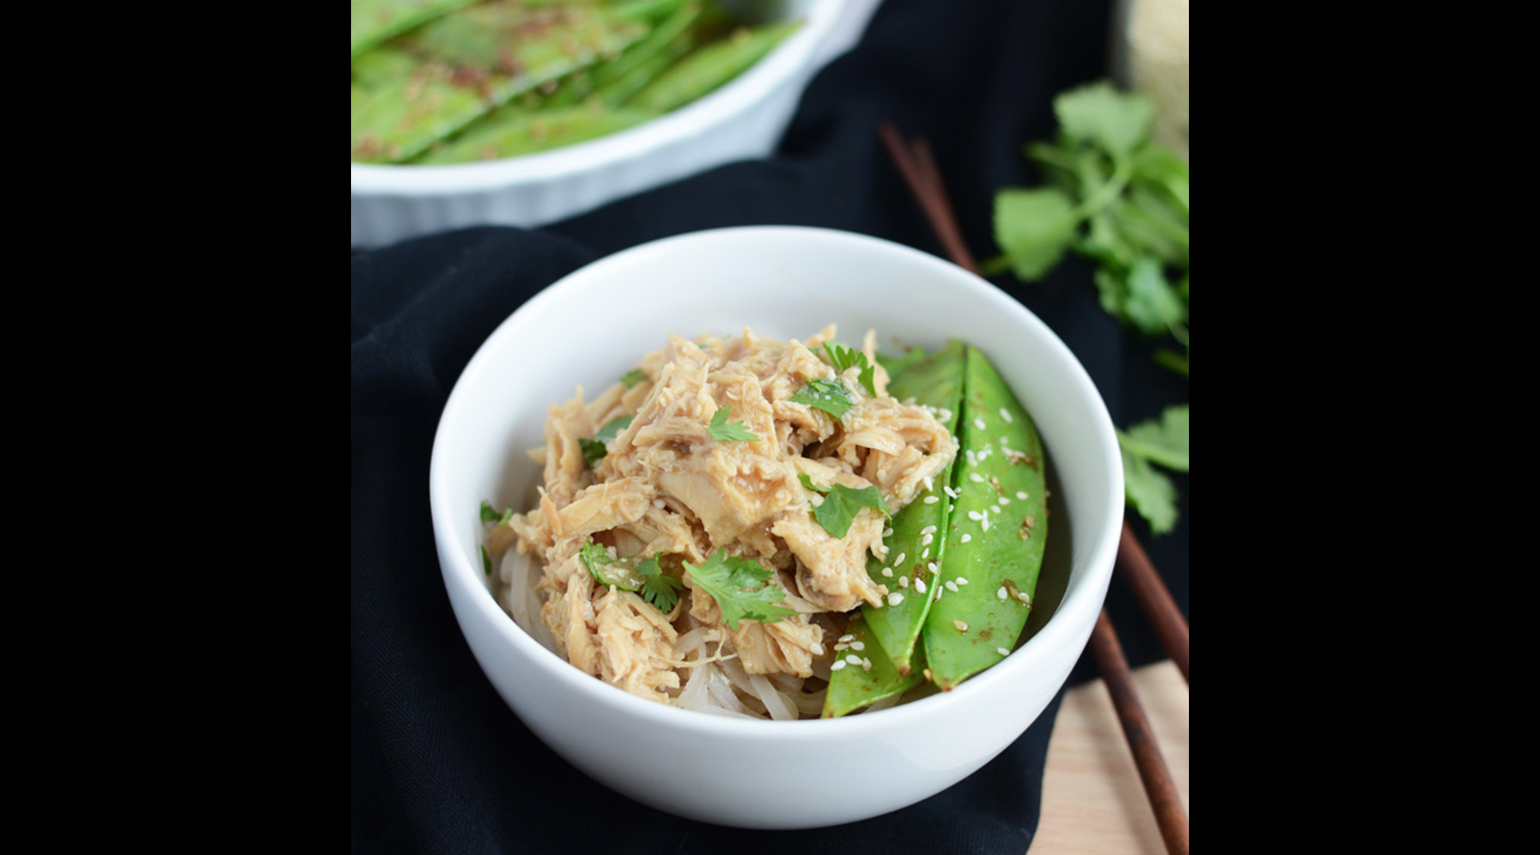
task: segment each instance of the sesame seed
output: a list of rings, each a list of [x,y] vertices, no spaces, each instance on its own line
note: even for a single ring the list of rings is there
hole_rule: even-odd
[[[999,506],[997,505],[995,506],[991,506],[990,510],[995,513],[998,514],[1002,513]]]
[[[1002,496],[998,498],[997,503],[999,505],[1006,505],[1010,504],[1010,499],[1006,497]]]
[[[1036,519],[1036,515],[1027,515],[1024,519],[1024,524],[1029,528],[1035,527]]]
[[[852,664],[859,665],[863,662],[862,657],[854,654],[851,654],[844,660]]]
[[[922,594],[926,594],[926,584],[923,579],[916,579],[914,585],[915,589]]]
[[[929,525],[922,529],[920,533],[923,535],[927,534],[931,534],[937,531],[937,527],[934,525]]]
[[[1013,418],[1006,408],[1002,407],[999,411],[1000,416],[1006,423],[1013,423]]]
[[[936,567],[936,563],[932,562],[927,565],[927,568],[932,574],[936,573],[937,568]]]
[[[924,534],[922,541],[922,546],[927,546],[934,542],[934,534]]]
[[[826,652],[824,646],[818,642],[814,642],[809,649],[815,655],[822,655]]]
[[[947,496],[953,499],[957,499],[960,495],[949,486],[945,486],[943,489]]]
[[[859,641],[855,641],[850,644],[850,649],[858,651],[864,650],[864,642]]]
[[[843,660],[835,661],[831,666],[831,671],[837,671],[842,669],[846,667],[847,663]]]
[[[927,492],[934,490],[933,489],[933,476],[927,476],[923,479]]]
[[[881,572],[882,576],[890,578],[894,575],[892,568],[888,567],[884,567]]]
[[[928,559],[930,554],[930,548],[927,546],[923,551],[920,557],[922,561],[923,560]]]
[[[979,512],[975,511],[968,511],[968,518],[976,522],[981,520],[982,516]]]
[[[966,632],[968,629],[968,624],[960,620],[954,620],[953,623],[954,627],[960,632]]]
[[[965,533],[961,536],[960,543],[967,543],[971,541],[971,534]]]
[[[945,584],[946,589],[955,593],[958,591],[958,587],[954,581],[947,581]]]
[[[996,650],[1002,657],[1006,657],[1010,655],[1010,651],[1005,648],[1001,647],[996,649]]]
[[[896,592],[888,595],[887,601],[890,606],[899,606],[904,600],[903,594]]]
[[[927,496],[923,501],[925,505],[934,504],[938,502],[939,498],[935,496]]]
[[[907,588],[911,577],[905,576],[899,578],[899,586],[902,588]]]
[[[847,634],[840,637],[839,641],[843,643],[847,643],[855,639],[852,634]]]
[[[980,430],[986,430],[986,425],[984,421],[981,417],[976,417],[974,421],[975,427]]]
[[[850,645],[843,643],[838,643],[834,645],[835,651],[842,651],[848,648]]]
[[[934,600],[939,602],[944,592],[944,588],[938,586],[935,590]]]
[[[981,522],[983,531],[987,531],[989,527],[989,520],[987,516]]]
[[[1024,592],[1020,592],[1015,596],[1018,600],[1024,603],[1030,602],[1030,595]]]
[[[894,567],[903,564],[906,557],[906,553],[900,553],[893,563]]]
[[[969,466],[977,466],[977,458],[976,453],[971,449],[965,450],[965,456],[968,462]]]
[[[924,668],[922,672],[924,677],[927,682],[933,682],[933,677],[932,670],[928,668]]]
[[[1008,594],[1007,590],[1003,585],[997,589],[996,596],[1001,600],[1005,600],[1008,598]]]
[[[664,509],[666,505],[665,501],[661,499],[654,499],[652,503],[655,508],[660,509]]]
[[[960,576],[955,580],[958,585],[966,585],[970,582],[965,578]]]
[[[890,527],[884,529],[883,536],[884,538],[893,536],[894,530]]]
[[[977,473],[970,473],[969,477],[971,481],[978,483],[983,483],[984,479]]]
[[[868,672],[872,669],[873,665],[870,659],[863,660],[862,666],[863,670]]]
[[[1026,500],[1029,498],[1029,494],[1024,491],[1018,491],[1016,494],[1016,498],[1020,500]]]

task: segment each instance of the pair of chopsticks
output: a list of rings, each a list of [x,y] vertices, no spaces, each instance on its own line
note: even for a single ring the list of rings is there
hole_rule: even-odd
[[[1111,622],[1104,607],[1093,630],[1090,645],[1111,697],[1169,853],[1189,853],[1188,818],[1131,679],[1130,669]],[[930,147],[923,137],[907,144],[892,123],[885,122],[877,128],[880,138],[952,262],[981,277],[981,270],[966,245]],[[1188,669],[1189,626],[1125,519],[1116,564],[1155,631],[1160,642],[1189,684]]]

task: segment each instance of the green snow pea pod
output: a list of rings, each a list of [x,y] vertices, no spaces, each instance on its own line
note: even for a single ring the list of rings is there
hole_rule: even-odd
[[[541,103],[542,109],[575,104],[592,95],[598,95],[605,106],[616,107],[680,57],[693,43],[688,31],[701,14],[701,5],[693,0],[686,2],[671,0],[672,13],[662,20],[643,38],[628,48],[615,60],[598,64],[586,73],[579,72],[563,82],[558,90]],[[617,7],[617,14],[621,13],[623,7]]]
[[[452,141],[432,149],[415,162],[425,164],[448,164],[517,156],[544,151],[612,134],[654,118],[653,114],[634,110],[607,111],[584,105],[555,110],[524,111],[509,105],[473,125]]]
[[[478,0],[351,0],[351,56],[356,57],[386,40],[448,13],[473,3]]]
[[[934,488],[923,492],[892,518],[892,534],[884,539],[886,561],[869,556],[867,571],[873,581],[890,589],[884,607],[861,606],[863,657],[873,661],[872,671],[844,668],[832,674],[824,716],[838,716],[916,685],[925,666],[923,652],[915,646],[932,601],[928,593],[936,578],[928,566],[941,562],[950,501],[945,491],[952,468],[951,464],[933,479]],[[898,360],[885,360],[885,367],[893,366],[887,391],[894,397],[938,408],[938,419],[955,435],[964,371],[964,345],[955,339],[929,356],[917,348]]]
[[[907,675],[900,674],[887,654],[883,652],[862,616],[857,614],[847,627],[848,640],[835,643],[835,664],[839,669],[832,672],[821,717],[830,718],[844,715],[888,697],[902,693],[922,682],[921,670],[924,666],[923,652],[916,650],[918,667]]]
[[[395,163],[415,157],[437,140],[444,139],[510,99],[595,62],[600,56],[614,56],[643,35],[644,26],[620,19],[597,7],[529,8],[513,3],[488,3],[449,14],[356,59],[355,66],[402,65],[398,56],[384,61],[370,56],[379,51],[395,52],[416,62],[405,75],[367,85],[355,76],[353,82],[365,91],[355,96],[352,117],[352,160]]]
[[[801,21],[790,21],[739,31],[723,40],[704,45],[654,80],[638,93],[632,105],[661,113],[670,111],[706,95],[744,72],[765,56],[785,38],[801,26]]]
[[[957,494],[948,531],[945,563],[922,636],[933,680],[942,690],[950,690],[962,680],[999,662],[1014,646],[1026,622],[1041,565],[1048,526],[1042,445],[1028,414],[981,352],[968,346],[960,442],[962,448],[952,484]]]

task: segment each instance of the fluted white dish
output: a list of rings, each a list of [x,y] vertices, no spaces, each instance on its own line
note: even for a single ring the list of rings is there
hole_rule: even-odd
[[[537,154],[476,163],[434,166],[351,164],[352,246],[362,248],[458,227],[483,224],[533,226],[569,217],[611,201],[730,162],[769,155],[785,130],[808,79],[839,49],[848,48],[859,28],[851,18],[871,15],[875,4],[859,0],[843,0],[782,0],[756,6],[768,20],[802,19],[806,24],[750,69],[721,88],[673,112],[630,129],[598,139]]]
[[[1122,468],[1113,426],[1093,383],[1067,347],[1037,317],[989,283],[933,256],[889,242],[850,233],[797,227],[745,227],[693,233],[638,246],[583,267],[542,291],[502,323],[469,362],[449,397],[435,437],[429,487],[434,530],[446,590],[464,636],[488,679],[523,722],[556,752],[600,782],[638,801],[681,816],[745,828],[803,828],[850,822],[904,807],[956,783],[1004,750],[1035,720],[1062,685],[1090,636],[1111,575],[1123,513]],[[832,321],[850,341],[874,327],[881,337],[934,348],[957,336],[983,349],[1029,412],[1043,437],[1054,493],[1044,580],[1055,577],[1063,596],[1049,618],[1005,660],[950,691],[880,711],[831,720],[778,722],[726,719],[646,701],[576,669],[520,628],[498,605],[481,568],[479,502],[524,509],[542,471],[524,452],[540,445],[548,404],[569,399],[578,383],[595,394],[664,343],[667,333],[735,335],[747,324],[764,336],[804,339]]]

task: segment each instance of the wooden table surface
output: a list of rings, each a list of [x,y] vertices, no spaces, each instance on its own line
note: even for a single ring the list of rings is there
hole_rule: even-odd
[[[1099,680],[1069,690],[1063,702],[1050,742],[1044,778],[1041,819],[1031,850],[1032,855],[1055,853],[1095,853],[1099,855],[1165,855],[1164,845],[1105,685]],[[1189,807],[1189,689],[1175,665],[1167,661],[1133,671],[1133,681],[1185,807]]]

